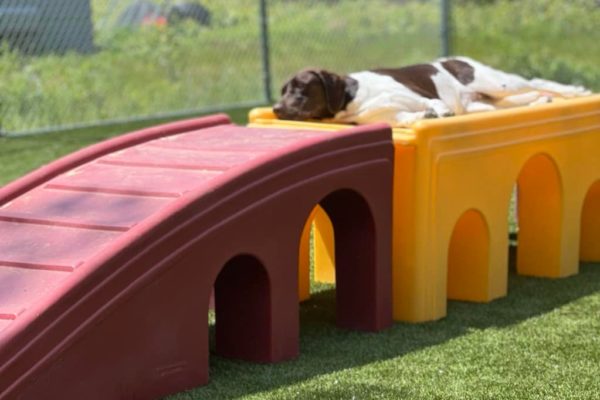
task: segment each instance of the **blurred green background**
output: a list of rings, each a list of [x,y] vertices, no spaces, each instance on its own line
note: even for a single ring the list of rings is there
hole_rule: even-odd
[[[265,103],[258,0],[198,0],[211,14],[210,26],[204,26],[188,20],[180,23],[145,23],[141,26],[122,27],[118,19],[135,1],[92,0],[90,21],[93,29],[94,51],[81,53],[70,51],[59,54],[26,55],[11,49],[6,40],[0,50],[0,129],[5,132],[17,132],[118,119],[128,121],[141,117],[219,109]],[[284,79],[302,67],[315,66],[345,72],[382,66],[397,66],[434,59],[441,53],[441,0],[267,0],[272,88],[274,98]],[[596,0],[451,0],[451,52],[455,54],[471,56],[499,68],[526,75],[585,85],[600,91],[600,7]],[[54,23],[67,25],[69,16],[65,6],[64,17]],[[165,0],[155,0],[156,4],[165,6]]]

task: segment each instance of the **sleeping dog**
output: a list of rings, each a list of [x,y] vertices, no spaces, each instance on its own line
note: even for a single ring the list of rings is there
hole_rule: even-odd
[[[311,69],[301,71],[284,84],[281,92],[282,98],[272,109],[279,119],[314,120],[332,119],[336,121],[353,123],[386,122],[394,126],[407,126],[421,119],[442,117],[526,105],[550,102],[555,97],[568,98],[589,95],[589,91],[582,87],[567,85],[541,79],[528,80],[520,76],[500,71],[466,57],[441,58],[431,64],[419,64],[396,69],[378,69],[353,73],[343,76],[325,70]]]

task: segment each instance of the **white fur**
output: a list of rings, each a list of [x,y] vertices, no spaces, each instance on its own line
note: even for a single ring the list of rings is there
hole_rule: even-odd
[[[386,122],[396,126],[406,126],[424,118],[494,110],[500,108],[549,102],[553,96],[570,97],[589,95],[589,91],[581,87],[560,84],[555,82],[539,79],[528,80],[517,75],[497,70],[466,57],[455,58],[471,65],[474,69],[474,80],[465,86],[441,66],[441,62],[448,59],[440,59],[431,64],[439,71],[431,77],[440,98],[432,99],[421,96],[389,76],[367,71],[349,74],[349,76],[358,82],[358,89],[354,99],[349,103],[346,109],[336,114],[335,119],[340,121],[357,123]]]
[[[408,88],[388,76],[368,71],[349,74],[349,76],[358,82],[358,89],[354,98],[343,111],[337,113],[334,119],[347,122],[364,123],[379,121],[392,123],[399,120],[397,113],[424,113],[428,108],[428,99],[418,95]]]

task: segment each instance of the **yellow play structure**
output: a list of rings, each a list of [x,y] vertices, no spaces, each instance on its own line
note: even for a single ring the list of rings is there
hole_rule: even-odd
[[[518,241],[517,272],[524,275],[557,278],[577,274],[579,261],[600,261],[600,94],[548,104],[418,122],[409,129],[394,129],[395,159],[393,234],[393,273],[394,319],[415,322],[439,319],[446,316],[446,299],[486,302],[507,295],[509,232],[508,219],[509,207],[515,184],[517,188]],[[316,206],[305,229],[300,251],[300,299],[309,298],[309,245],[310,227],[314,223],[314,246],[315,280],[329,282],[334,280],[334,235],[332,226],[325,212]],[[343,125],[277,120],[269,108],[260,108],[250,112],[250,126],[270,126],[335,131]]]

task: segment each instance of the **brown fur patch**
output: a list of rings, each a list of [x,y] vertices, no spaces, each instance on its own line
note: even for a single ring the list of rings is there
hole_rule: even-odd
[[[373,72],[389,76],[398,82],[404,85],[416,93],[429,99],[439,98],[439,94],[431,77],[439,72],[432,64],[418,64],[405,67],[393,69],[386,69],[384,68],[372,70]]]
[[[455,59],[451,59],[441,62],[442,66],[460,82],[464,85],[468,85],[470,83],[474,81],[474,68],[469,64],[463,61]]]

